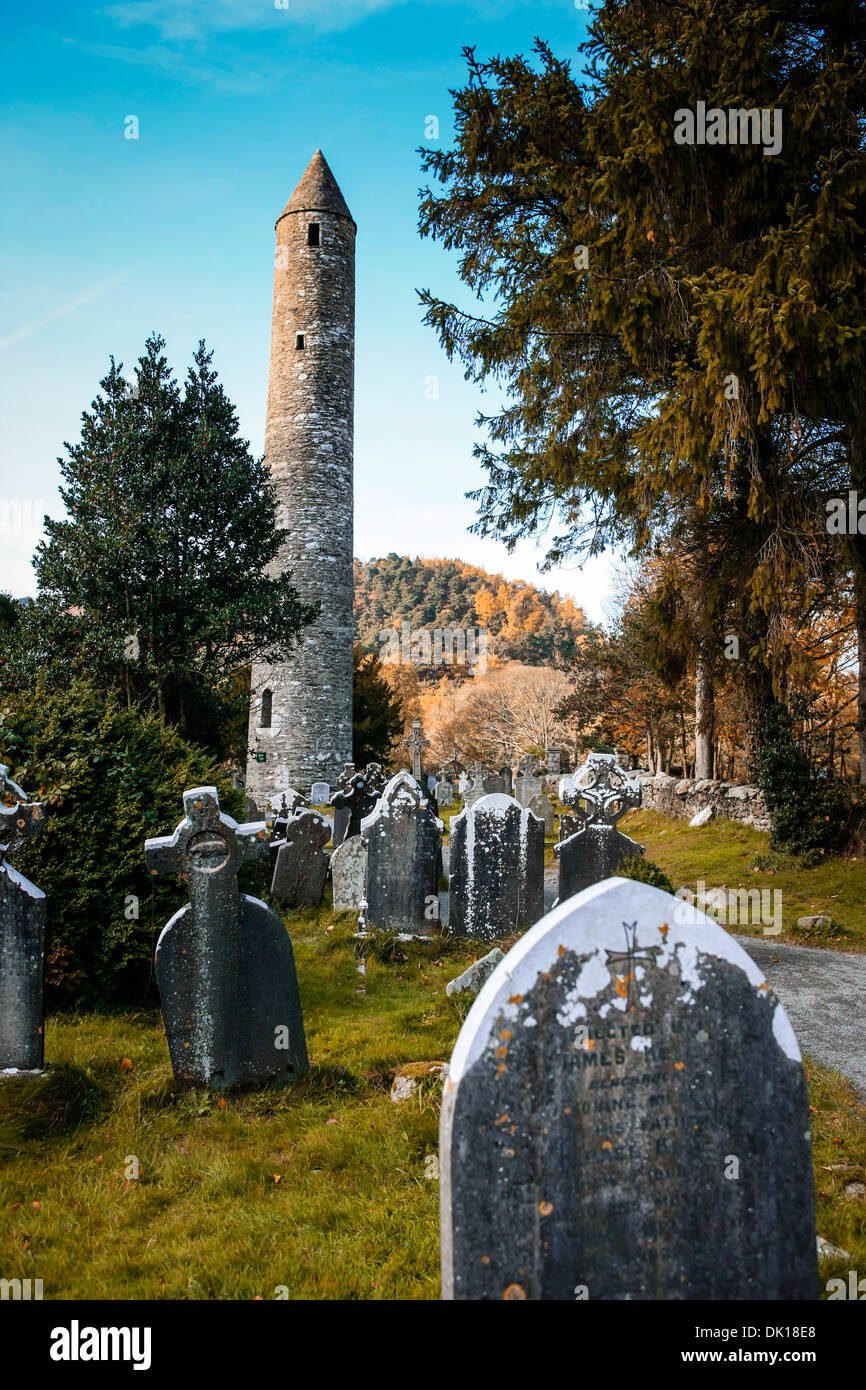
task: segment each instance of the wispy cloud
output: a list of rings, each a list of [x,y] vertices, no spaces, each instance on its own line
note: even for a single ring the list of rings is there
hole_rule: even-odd
[[[420,0],[288,0],[284,7],[278,8],[274,0],[120,0],[105,7],[104,13],[122,27],[146,25],[157,29],[162,39],[195,41],[215,33],[244,30],[258,30],[296,22],[321,32],[345,29],[377,13],[411,2],[417,4]]]
[[[21,326],[10,334],[0,339],[0,349],[7,347],[30,336],[44,327],[71,313],[106,292],[129,275],[132,268],[130,267],[93,286],[75,298],[62,305],[43,317]]]

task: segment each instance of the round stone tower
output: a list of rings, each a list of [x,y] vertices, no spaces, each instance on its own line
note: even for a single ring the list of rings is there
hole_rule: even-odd
[[[262,814],[271,798],[291,786],[309,796],[313,781],[326,781],[333,791],[339,773],[352,756],[353,514],[354,263],[355,223],[322,152],[318,149],[276,224],[276,253],[265,449],[265,461],[277,489],[278,523],[289,532],[274,569],[289,572],[303,600],[321,603],[320,618],[304,631],[301,644],[288,662],[278,665],[253,665],[246,791]]]

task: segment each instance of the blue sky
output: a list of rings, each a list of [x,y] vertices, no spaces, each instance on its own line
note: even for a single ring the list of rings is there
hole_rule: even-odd
[[[510,557],[502,546],[467,534],[475,509],[463,494],[485,478],[472,456],[476,411],[488,402],[443,355],[434,334],[422,324],[415,289],[465,299],[453,257],[417,234],[418,153],[430,115],[439,119],[440,143],[448,145],[452,130],[449,90],[464,82],[463,46],[474,44],[480,55],[528,53],[538,33],[562,56],[575,56],[588,16],[570,0],[404,0],[170,0],[127,0],[100,6],[45,1],[7,11],[2,132],[4,198],[0,221],[7,274],[0,296],[0,499],[20,499],[20,521],[0,533],[0,587],[19,595],[36,591],[30,560],[42,511],[61,516],[56,455],[79,434],[81,411],[92,399],[111,353],[131,367],[150,329],[164,333],[170,360],[181,375],[200,336],[214,349],[217,368],[257,455],[263,444],[275,221],[317,146],[323,149],[358,224],[357,260],[355,553],[364,558],[389,552],[451,556],[569,593],[599,620],[613,567],[607,560],[538,577],[539,551],[527,543]],[[130,115],[138,119],[139,140],[124,138]],[[428,399],[429,377],[438,377],[439,399]]]

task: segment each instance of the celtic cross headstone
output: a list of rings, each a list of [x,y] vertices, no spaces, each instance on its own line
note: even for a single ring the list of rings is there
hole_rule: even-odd
[[[186,882],[190,899],[166,924],[156,946],[156,973],[174,1076],[180,1083],[221,1088],[239,1084],[288,1081],[308,1071],[308,1062],[292,946],[283,922],[264,902],[238,891],[237,873],[242,863],[267,856],[270,847],[265,822],[238,824],[220,810],[216,787],[202,786],[183,793],[185,816],[171,836],[146,840],[145,857],[151,875],[179,874]]]

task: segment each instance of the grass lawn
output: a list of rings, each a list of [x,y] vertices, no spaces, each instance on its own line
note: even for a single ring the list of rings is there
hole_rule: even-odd
[[[396,947],[398,960],[368,956],[362,976],[352,935],[356,918],[323,910],[287,915],[295,948],[312,1072],[291,1090],[216,1096],[175,1091],[160,1019],[154,1012],[50,1018],[45,1051],[52,1064],[45,1080],[0,1082],[0,1277],[43,1279],[45,1298],[330,1299],[437,1299],[439,1295],[438,1183],[436,1178],[439,1096],[437,1082],[425,1082],[413,1098],[395,1105],[389,1097],[393,1072],[407,1063],[448,1059],[468,1004],[446,999],[443,987],[481,951],[447,942]],[[819,1232],[852,1258],[822,1262],[821,1280],[866,1265],[866,1201],[844,1190],[866,1179],[866,1115],[845,1080],[809,1062]],[[711,826],[693,832],[647,813],[631,816],[628,828],[676,881],[694,883],[699,864],[708,884],[749,882],[748,859],[767,839],[749,829]],[[808,889],[779,873],[787,916],[826,906],[829,888],[848,884],[847,903],[861,865],[827,864],[807,873]]]
[[[712,888],[781,890],[783,931],[778,940],[852,951],[866,951],[866,861],[832,856],[812,868],[803,868],[784,856],[769,854],[769,835],[729,820],[713,820],[697,829],[652,811],[631,811],[618,823],[621,830],[646,847],[646,857],[658,863],[670,879],[675,891],[684,884],[694,890],[700,877],[707,891]],[[830,915],[843,930],[811,936],[796,928],[799,916]],[[762,926],[737,925],[736,932],[761,936]]]

